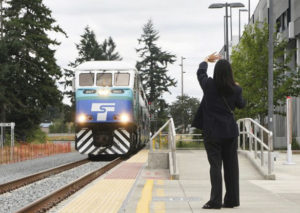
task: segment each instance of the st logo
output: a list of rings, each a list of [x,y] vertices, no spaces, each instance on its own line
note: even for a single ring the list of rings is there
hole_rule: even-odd
[[[97,121],[106,121],[107,119],[107,114],[108,112],[112,112],[115,111],[115,103],[93,103],[91,109],[92,112],[98,112],[97,115]]]

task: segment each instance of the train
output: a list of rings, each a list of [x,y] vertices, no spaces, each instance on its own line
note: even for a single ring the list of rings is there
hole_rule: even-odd
[[[129,155],[142,147],[149,141],[150,133],[150,121],[149,106],[139,73],[134,66],[127,62],[119,61],[88,61],[81,64],[75,68],[75,76],[73,80],[73,89],[75,93],[75,148],[79,153],[88,155],[91,158],[107,155]]]

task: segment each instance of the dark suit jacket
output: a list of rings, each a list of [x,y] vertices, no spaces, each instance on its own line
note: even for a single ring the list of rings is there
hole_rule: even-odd
[[[221,96],[218,93],[215,83],[213,79],[207,76],[207,68],[208,66],[206,62],[202,62],[199,66],[197,73],[198,80],[203,91],[204,95],[197,113],[194,120],[193,125],[194,126],[200,129],[203,129],[205,134],[212,137],[219,138],[228,138],[237,137],[239,134],[238,128],[233,114],[229,110]],[[225,98],[228,104],[232,111],[236,108],[242,108],[245,106],[245,102],[242,96],[242,88],[236,85],[234,89],[234,94]]]

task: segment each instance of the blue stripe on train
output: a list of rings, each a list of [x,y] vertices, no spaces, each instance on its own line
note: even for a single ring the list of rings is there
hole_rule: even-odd
[[[131,121],[133,116],[132,113],[132,101],[130,100],[115,100],[109,99],[111,100],[80,100],[76,101],[76,115],[84,114],[92,117],[92,120],[88,120],[89,123],[105,123],[118,122],[118,120],[113,119],[123,113],[127,113],[131,118]]]

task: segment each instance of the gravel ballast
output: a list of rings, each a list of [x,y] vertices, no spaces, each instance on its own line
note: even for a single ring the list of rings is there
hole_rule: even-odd
[[[1,207],[0,209],[0,213],[14,212],[23,207],[51,193],[79,178],[95,170],[100,168],[109,163],[110,162],[90,162],[80,166],[64,172],[47,178],[31,184],[16,190],[0,195],[0,203]]]
[[[76,152],[72,152],[70,153],[66,153],[54,155],[47,157],[30,160],[25,161],[12,164],[7,164],[1,165],[0,163],[0,184],[1,184],[12,181],[13,180],[19,179],[26,176],[31,175],[38,172],[52,168],[65,164],[77,161],[83,159],[87,158],[87,155],[82,155]]]

